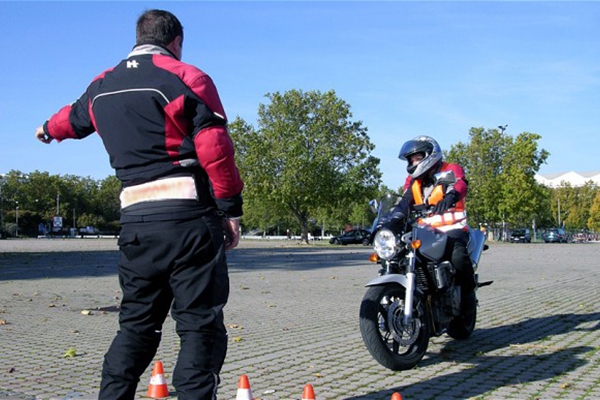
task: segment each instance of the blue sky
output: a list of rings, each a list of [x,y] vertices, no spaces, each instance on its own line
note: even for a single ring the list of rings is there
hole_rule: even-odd
[[[62,106],[75,100],[95,76],[125,58],[135,41],[135,20],[147,8],[165,8],[180,17],[185,29],[183,60],[204,70],[214,79],[230,121],[238,116],[255,125],[259,103],[266,103],[265,94],[294,89],[332,91],[352,106],[353,119],[362,121],[376,147],[372,154],[382,160],[383,183],[395,189],[403,184],[406,165],[396,158],[403,141],[424,133],[436,137],[444,150],[459,142],[467,142],[470,127],[494,128],[507,124],[507,135],[531,132],[541,135],[540,146],[552,154],[539,173],[546,174],[569,171],[599,171],[600,127],[600,2],[491,2],[485,1],[397,2],[252,2],[248,1],[196,2],[54,2],[0,2],[0,46],[3,56],[0,78],[0,173],[15,169],[27,173],[35,170],[103,179],[113,173],[98,135],[82,141],[66,141],[46,146],[33,139],[34,130]]]

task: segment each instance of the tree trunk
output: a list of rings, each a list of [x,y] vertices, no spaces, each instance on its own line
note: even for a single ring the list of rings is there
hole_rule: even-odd
[[[301,229],[301,243],[309,244],[308,235],[308,216],[306,212],[299,211],[293,204],[288,204],[289,208],[299,221]]]
[[[301,242],[305,244],[311,244],[309,243],[308,232],[308,221],[305,219],[304,219],[300,221],[301,225]]]

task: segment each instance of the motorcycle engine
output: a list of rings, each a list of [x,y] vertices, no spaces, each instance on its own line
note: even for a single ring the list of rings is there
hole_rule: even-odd
[[[455,274],[455,270],[452,264],[448,261],[444,261],[439,264],[434,266],[434,272],[436,284],[438,289],[442,289],[448,287],[452,284],[453,278]]]
[[[460,286],[451,286],[438,292],[434,298],[434,303],[433,312],[436,320],[441,323],[447,323],[460,314],[460,303],[461,293]]]

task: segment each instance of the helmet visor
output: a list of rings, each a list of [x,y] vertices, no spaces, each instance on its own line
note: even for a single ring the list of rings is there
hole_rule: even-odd
[[[419,140],[410,140],[405,142],[402,147],[399,154],[399,159],[408,161],[410,156],[417,153],[422,153],[426,155],[430,154],[433,146],[430,143]]]

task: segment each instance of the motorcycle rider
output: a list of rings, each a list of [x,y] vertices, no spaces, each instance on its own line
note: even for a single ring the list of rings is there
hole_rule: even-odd
[[[448,235],[448,240],[444,258],[450,260],[457,272],[457,283],[461,285],[461,304],[463,312],[468,312],[473,309],[475,284],[473,267],[467,249],[469,237],[465,205],[468,184],[463,169],[460,165],[443,161],[442,151],[437,141],[428,136],[418,136],[404,143],[399,154],[399,159],[407,161],[407,176],[401,198],[393,209],[384,220],[383,225],[391,226],[404,223],[406,217],[411,210],[420,207],[432,207],[432,213],[422,219],[422,222],[429,224],[444,232]],[[453,171],[457,182],[449,185],[436,185],[434,181],[434,174],[444,171]]]

